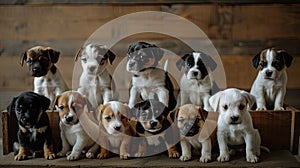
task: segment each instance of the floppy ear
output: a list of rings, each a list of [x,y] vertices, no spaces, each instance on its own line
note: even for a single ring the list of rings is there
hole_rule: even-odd
[[[246,100],[248,104],[250,109],[251,109],[254,104],[255,104],[256,100],[256,98],[254,96],[247,92],[242,90],[241,93],[242,95]]]
[[[259,65],[261,52],[259,52],[259,53],[255,55],[255,56],[252,60],[252,64],[257,70],[257,68]]]
[[[201,53],[200,51],[202,60],[206,67],[213,71],[214,70],[216,69],[217,65],[217,63],[211,58],[212,57],[202,52]]]
[[[292,63],[293,57],[283,50],[279,50],[281,51],[278,51],[278,55],[279,54],[283,57],[284,61],[285,64],[287,68],[290,67]]]
[[[82,49],[84,48],[82,46],[77,52],[75,56],[74,61],[75,63],[77,61],[78,57],[80,57]]]
[[[197,109],[198,107],[198,111],[200,115],[203,120],[207,120],[206,119],[208,115],[208,112],[202,108],[198,106]]]
[[[24,65],[24,61],[27,60],[27,51],[26,51],[21,55],[20,59],[20,63],[22,67]]]
[[[215,112],[219,112],[218,109],[219,111],[218,107],[219,107],[220,98],[223,93],[223,91],[219,91],[219,92],[215,94],[209,98],[209,103],[212,108],[214,111]]]
[[[46,111],[49,107],[51,102],[50,99],[49,99],[46,97],[42,95],[39,95],[40,99],[40,102],[42,106],[43,111]]]
[[[52,49],[53,48],[47,47],[46,49],[48,53],[48,55],[52,63],[57,63],[59,59],[60,52]]]
[[[176,63],[176,67],[177,65],[178,70],[181,70],[185,63],[186,58],[192,54],[189,53],[187,54],[185,54],[182,58],[181,56],[181,60],[180,58]]]
[[[153,47],[151,49],[151,51],[153,51],[154,56],[157,61],[161,60],[164,54],[164,51],[160,48],[154,45],[149,47]]]
[[[110,64],[112,64],[114,60],[116,57],[116,55],[110,50],[108,50],[105,55],[105,57],[109,58],[108,59]]]
[[[167,117],[167,119],[170,121],[168,122],[174,123],[177,117],[178,117],[178,113],[180,109],[180,107],[179,107],[175,109],[170,112],[169,113]]]
[[[8,106],[7,105],[7,110],[9,117],[13,117],[12,116],[15,111],[15,101],[16,101],[18,97],[14,97]]]
[[[105,105],[101,104],[100,105],[97,109],[96,112],[96,119],[98,122],[102,122],[102,117],[103,111],[105,107]]]

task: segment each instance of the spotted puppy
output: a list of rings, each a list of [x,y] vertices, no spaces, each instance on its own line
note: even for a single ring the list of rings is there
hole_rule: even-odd
[[[250,107],[255,103],[255,97],[247,92],[237,89],[231,88],[219,92],[212,96],[209,100],[210,104],[215,112],[219,112],[217,131],[217,136],[220,152],[220,156],[216,159],[220,162],[224,162],[229,161],[230,155],[228,146],[232,146],[246,144],[246,158],[247,162],[255,163],[259,160],[258,156],[260,156],[261,139],[258,130],[253,128],[252,119],[249,112]]]
[[[283,50],[281,50],[274,48],[270,48],[262,51],[255,56],[252,61],[255,68],[259,68],[259,72],[252,86],[250,93],[256,97],[256,101],[257,106],[256,110],[265,110],[269,109],[280,110],[284,110],[284,100],[286,92],[287,78],[286,68],[290,67],[293,59],[293,57]]]
[[[76,62],[80,56],[83,71],[80,77],[78,92],[86,96],[91,103],[95,110],[100,104],[104,104],[109,101],[113,100],[112,83],[112,78],[107,69],[108,64],[112,64],[116,56],[113,52],[108,49],[105,45],[96,44],[90,43],[92,44],[88,44],[79,50],[75,58]]]
[[[17,131],[18,142],[14,143],[15,160],[22,160],[27,159],[30,154],[34,157],[38,157],[43,154],[45,159],[53,160],[55,156],[53,149],[53,142],[52,135],[49,118],[46,112],[50,104],[50,100],[44,96],[38,94],[33,92],[27,91],[29,92],[23,92],[18,96],[13,98],[13,99],[7,108],[8,114],[11,118],[17,118],[18,132]]]
[[[130,89],[130,94],[128,106],[131,108],[137,103],[139,98],[142,98],[142,100],[153,99],[156,94],[159,100],[162,103],[171,110],[176,106],[176,101],[174,95],[174,91],[172,83],[166,71],[158,68],[158,63],[162,58],[164,53],[162,49],[159,48],[155,45],[144,42],[138,42],[130,45],[128,49],[127,56],[128,59],[126,67],[127,71],[133,73],[132,80],[132,85]]]
[[[86,152],[86,158],[93,158],[100,146],[94,142],[88,135],[82,127],[81,125],[86,123],[81,123],[77,114],[77,113],[81,113],[86,105],[92,112],[92,108],[88,100],[78,92],[74,91],[67,91],[59,95],[58,95],[55,102],[55,106],[59,113],[60,121],[59,125],[61,130],[62,150],[56,155],[61,156],[67,156],[67,160],[79,160],[81,153]],[[72,151],[69,153],[70,149]]]
[[[39,46],[35,46],[24,52],[21,56],[21,64],[23,67],[24,63],[26,63],[32,76],[34,76],[34,92],[45,96],[50,99],[51,103],[53,103],[56,96],[67,90],[68,90],[68,88],[59,71],[55,65],[55,63],[57,63],[59,59],[60,52],[53,49],[49,47]]]
[[[211,84],[211,80],[209,75],[208,70],[203,61],[204,57],[208,58],[209,56],[203,53],[204,52],[192,52],[185,55],[179,60],[177,62],[177,66],[180,71],[184,66],[184,73],[180,81],[180,99],[181,100],[177,102],[180,102],[179,106],[190,103],[197,105],[209,111],[211,110],[208,100],[210,98],[211,94],[212,85]]]
[[[186,161],[191,159],[192,155],[192,151],[191,147],[192,145],[194,149],[199,150],[201,149],[201,156],[199,160],[200,162],[205,163],[211,161],[211,153],[212,147],[211,138],[209,137],[202,139],[200,136],[201,131],[203,127],[208,114],[207,111],[204,110],[198,106],[191,104],[186,104],[182,106],[181,106],[175,110],[170,113],[168,117],[176,126],[179,130],[180,134],[180,142],[181,146],[182,154],[179,159],[182,161]]]

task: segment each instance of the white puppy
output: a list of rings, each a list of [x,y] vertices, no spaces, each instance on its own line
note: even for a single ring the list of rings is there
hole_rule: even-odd
[[[253,66],[260,69],[260,70],[252,86],[250,93],[256,97],[257,109],[255,110],[265,110],[269,109],[280,110],[284,110],[283,103],[284,105],[284,100],[286,92],[287,79],[286,68],[290,66],[292,62],[293,57],[284,51],[273,48],[269,48],[271,49],[266,49],[262,51],[253,58]]]
[[[112,80],[111,76],[107,70],[107,65],[112,63],[116,57],[115,54],[110,51],[106,46],[97,44],[89,44],[79,50],[75,58],[75,62],[80,56],[81,60],[81,63],[83,70],[82,74],[81,74],[78,92],[86,96],[91,103],[93,108],[97,108],[99,104],[104,104],[109,101],[113,99],[112,86]]]
[[[239,145],[246,144],[246,158],[247,162],[255,163],[258,162],[258,156],[260,156],[260,147],[261,141],[260,136],[258,130],[254,129],[253,126],[252,119],[248,110],[255,102],[255,97],[247,92],[233,88],[218,92],[209,99],[210,104],[214,111],[219,113],[218,121],[217,136],[220,152],[220,156],[216,159],[221,162],[229,161],[230,154],[229,153],[228,145]]]

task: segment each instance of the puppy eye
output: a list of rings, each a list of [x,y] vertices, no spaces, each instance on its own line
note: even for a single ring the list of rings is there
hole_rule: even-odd
[[[228,105],[224,105],[223,107],[225,111],[226,110],[228,109]]]
[[[26,63],[30,65],[32,64],[32,60],[28,60]]]
[[[180,123],[183,123],[185,121],[183,120],[185,119],[182,118],[178,119],[179,124]]]
[[[265,61],[261,61],[263,62],[259,62],[261,63],[259,64],[261,68],[265,68],[267,66],[267,62]]]
[[[63,111],[64,110],[64,106],[60,106],[59,109]]]
[[[106,120],[109,122],[111,119],[111,117],[110,116],[106,116],[105,119]]]
[[[76,105],[73,107],[75,111],[79,111],[80,110],[80,106]]]
[[[197,123],[201,120],[198,118],[197,118],[195,119],[195,123]]]
[[[240,104],[238,108],[240,109],[238,110],[242,110],[246,107],[244,106],[246,105]]]
[[[87,59],[85,58],[80,59],[82,60],[82,62],[86,63],[87,61]]]

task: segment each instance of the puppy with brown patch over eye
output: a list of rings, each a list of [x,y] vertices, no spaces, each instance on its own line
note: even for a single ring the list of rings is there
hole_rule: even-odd
[[[132,155],[133,151],[132,150],[132,137],[136,136],[136,132],[129,120],[130,116],[130,111],[128,106],[120,102],[116,101],[111,101],[103,105],[100,105],[98,109],[96,114],[99,125],[100,132],[99,135],[101,150],[97,157],[100,159],[106,158],[110,156],[110,152],[119,154],[120,159],[129,159]]]
[[[157,99],[148,99],[150,100],[145,100],[138,103],[131,110],[133,117],[137,120],[136,129],[137,133],[142,137],[145,137],[147,144],[147,148],[146,155],[151,155],[156,154],[161,151],[162,152],[167,150],[170,158],[179,158],[179,153],[177,149],[176,144],[179,140],[173,128],[170,123],[167,119],[168,111],[166,106]]]
[[[179,130],[180,134],[180,142],[181,146],[182,154],[179,159],[182,161],[186,161],[190,160],[192,156],[191,147],[191,145],[194,149],[199,150],[201,149],[201,156],[199,160],[200,162],[205,163],[211,161],[211,153],[212,147],[211,138],[209,137],[202,139],[200,136],[201,131],[203,127],[208,114],[208,112],[198,106],[191,104],[186,104],[182,106],[173,111],[168,115],[168,119],[172,121],[176,126]]]
[[[104,45],[96,44],[90,43],[92,44],[88,44],[79,50],[75,58],[75,62],[79,57],[81,60],[81,65],[83,69],[80,79],[78,91],[82,94],[86,96],[91,103],[95,110],[98,106],[98,105],[107,103],[109,101],[113,100],[114,97],[113,92],[113,84],[112,78],[107,69],[108,65],[113,63],[114,59],[115,59],[116,55]]]
[[[32,76],[34,76],[34,92],[45,96],[50,99],[50,100],[52,104],[56,96],[67,90],[68,88],[59,71],[55,65],[54,64],[58,62],[59,58],[60,52],[53,49],[49,47],[39,46],[35,46],[24,52],[21,57],[21,64],[23,67],[24,63],[26,63]]]
[[[29,92],[23,92],[18,96],[13,98],[13,99],[7,108],[8,114],[10,118],[16,118],[18,122],[18,126],[19,128],[17,133],[18,141],[14,143],[15,160],[26,160],[31,153],[33,157],[40,157],[40,155],[44,154],[44,158],[51,160],[55,158],[55,155],[53,150],[53,146],[52,131],[51,131],[49,118],[46,112],[50,104],[50,100],[44,96],[38,94],[33,92],[27,91]]]
[[[58,95],[55,102],[55,106],[59,113],[60,121],[59,125],[61,130],[62,150],[56,155],[61,156],[67,156],[67,160],[73,161],[74,160],[79,160],[81,153],[86,152],[86,158],[93,158],[98,150],[100,146],[94,142],[88,135],[82,127],[77,114],[83,112],[84,106],[88,107],[89,111],[93,111],[91,105],[87,99],[78,92],[74,91],[67,91],[59,95]],[[72,150],[69,154],[69,152],[72,148]]]
[[[293,57],[283,50],[278,49],[274,48],[270,48],[262,51],[255,56],[252,61],[255,68],[259,68],[259,72],[252,86],[250,93],[256,97],[256,106],[257,106],[256,110],[265,110],[269,109],[280,110],[284,110],[284,101],[286,92],[287,78],[286,68],[290,67],[293,59]]]

